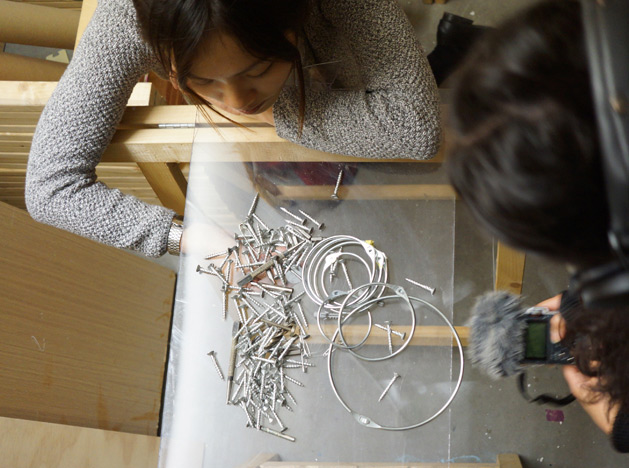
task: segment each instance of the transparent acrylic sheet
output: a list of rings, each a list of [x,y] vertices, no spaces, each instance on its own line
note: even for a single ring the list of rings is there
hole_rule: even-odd
[[[254,154],[249,144],[205,143],[196,137],[191,158],[185,221],[186,227],[198,223],[216,224],[232,236],[245,218],[256,192],[261,194],[256,213],[270,228],[282,227],[289,216],[278,209],[282,206],[297,214],[299,208],[326,225],[319,233],[321,237],[342,234],[375,241],[375,247],[388,255],[388,283],[403,286],[408,295],[430,302],[452,321],[454,246],[454,198],[423,197],[417,187],[446,183],[441,164],[392,162],[316,163],[316,152],[288,144],[258,144]],[[247,427],[247,418],[240,407],[226,404],[226,383],[219,378],[207,353],[213,349],[223,372],[227,371],[235,306],[230,299],[228,319],[222,321],[222,296],[220,279],[195,272],[198,265],[207,266],[212,260],[203,260],[203,255],[183,255],[180,264],[165,393],[159,467],[238,467],[261,453],[276,453],[281,461],[308,462],[444,462],[450,458],[450,409],[422,427],[401,431],[386,431],[361,426],[339,401],[331,388],[324,342],[320,337],[310,344],[315,368],[293,369],[286,373],[304,384],[303,388],[287,381],[286,385],[296,400],[292,412],[282,411],[279,415],[295,443]],[[385,426],[404,427],[428,419],[445,404],[455,387],[459,372],[459,351],[448,333],[445,339],[435,345],[414,342],[396,357],[378,362],[366,362],[345,351],[333,352],[331,365],[338,394],[353,411],[367,416]],[[390,319],[394,328],[410,325],[410,312],[403,300],[392,299],[372,312],[375,323]],[[428,307],[413,301],[418,326],[446,327],[446,323]],[[388,354],[388,344],[368,342],[357,351],[370,357]],[[305,295],[302,300],[311,331],[316,325],[316,305]],[[359,264],[349,266],[355,287],[367,279]],[[339,170],[345,170],[339,201],[330,199]],[[434,295],[405,281],[407,277],[436,288]],[[377,400],[395,373],[401,375],[381,402]],[[367,325],[366,316],[353,318],[351,325]],[[403,342],[393,335],[394,350]],[[297,162],[302,152],[310,162]],[[329,289],[344,289],[340,282]],[[249,162],[253,159],[275,162]],[[295,284],[296,293],[304,288]]]

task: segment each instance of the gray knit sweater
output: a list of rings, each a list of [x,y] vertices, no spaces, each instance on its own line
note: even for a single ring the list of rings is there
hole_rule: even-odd
[[[441,137],[437,88],[422,50],[406,17],[395,0],[312,0],[302,43],[305,69],[309,77],[306,93],[306,116],[302,135],[298,137],[298,94],[293,86],[286,85],[274,106],[275,129],[280,137],[308,147],[329,152],[372,158],[431,158],[436,154]],[[27,208],[34,219],[113,246],[138,250],[150,256],[159,256],[165,253],[173,212],[162,207],[150,205],[96,181],[95,168],[114,133],[135,83],[151,69],[159,71],[159,64],[141,37],[131,0],[100,0],[99,5],[76,50],[68,68],[43,112],[35,133],[29,158],[25,192]]]

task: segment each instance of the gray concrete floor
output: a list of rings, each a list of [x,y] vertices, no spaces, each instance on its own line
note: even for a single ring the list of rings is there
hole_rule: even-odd
[[[628,459],[613,451],[606,436],[598,430],[579,406],[574,404],[562,409],[563,422],[553,422],[547,408],[526,403],[519,395],[513,378],[493,382],[468,365],[462,387],[451,407],[451,460],[458,462],[493,462],[498,453],[518,453],[525,468],[553,467],[558,468],[620,467],[629,466]],[[463,206],[457,202],[455,241],[454,314],[455,325],[464,325],[476,296],[492,288],[494,279],[494,267],[495,243],[479,230]],[[520,9],[532,4],[534,0],[451,0],[445,5],[425,5],[419,0],[398,0],[409,17],[426,52],[430,52],[435,45],[436,25],[445,10],[472,19],[477,24],[493,26]],[[561,291],[567,285],[567,275],[563,267],[528,255],[526,264],[523,292],[527,303],[532,305]],[[564,393],[567,389],[557,368],[532,371],[529,379],[532,393],[539,391]],[[37,52],[8,44],[5,51],[43,57],[49,55],[51,51]],[[176,271],[180,260],[167,255],[154,261]]]

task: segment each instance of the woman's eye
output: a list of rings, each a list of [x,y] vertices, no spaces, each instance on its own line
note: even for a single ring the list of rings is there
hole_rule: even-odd
[[[268,64],[262,71],[255,74],[253,74],[247,75],[250,77],[255,78],[260,77],[267,73],[269,71],[273,64],[273,62],[269,62]]]

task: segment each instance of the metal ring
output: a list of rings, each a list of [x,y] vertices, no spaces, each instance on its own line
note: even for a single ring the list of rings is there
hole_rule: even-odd
[[[372,316],[370,311],[368,311],[369,324],[367,332],[362,340],[358,344],[354,345],[347,345],[347,343],[343,342],[343,345],[334,342],[335,338],[338,334],[338,330],[334,333],[333,338],[330,339],[324,332],[321,325],[320,319],[320,315],[323,307],[326,301],[330,301],[335,299],[340,296],[348,294],[350,292],[338,291],[334,291],[319,307],[316,314],[316,319],[318,328],[321,334],[330,344],[330,345],[340,349],[349,350],[362,346],[368,338],[371,332],[373,325]]]
[[[360,424],[366,427],[377,429],[392,431],[399,431],[412,429],[423,426],[435,419],[446,410],[453,400],[460,388],[463,379],[464,365],[463,348],[460,338],[453,325],[441,311],[431,304],[417,297],[409,296],[409,299],[423,304],[427,306],[437,313],[446,323],[450,329],[457,343],[459,353],[460,369],[457,383],[453,391],[448,399],[442,407],[430,417],[420,422],[406,426],[400,427],[383,426],[377,423],[367,416],[354,412],[345,402],[341,397],[335,385],[332,373],[332,345],[328,351],[328,373],[331,386],[334,393],[341,404],[356,420]]]
[[[321,241],[308,252],[304,261],[302,280],[304,285],[304,289],[309,298],[317,305],[321,305],[328,294],[322,294],[320,290],[326,291],[324,279],[325,273],[325,268],[320,272],[322,264],[327,256],[336,249],[352,245],[361,247],[369,257],[371,261],[371,267],[362,257],[356,256],[361,259],[367,270],[369,281],[386,282],[388,277],[386,255],[376,249],[371,245],[352,236],[338,235],[329,237]],[[361,297],[354,299],[352,303],[359,303],[363,300],[375,295],[381,295],[383,291],[376,290],[370,291],[365,291]],[[338,310],[338,304],[328,303],[325,307],[330,310]]]
[[[370,283],[360,286],[349,292],[342,304],[339,312],[338,323],[338,334],[343,344],[347,346],[342,330],[342,324],[341,320],[342,312],[349,296],[356,291],[373,285],[384,286],[384,289],[392,289],[396,294],[395,296],[380,297],[372,299],[362,304],[358,307],[352,310],[343,321],[344,322],[356,313],[378,301],[391,298],[400,297],[406,301],[411,311],[411,327],[408,336],[399,349],[394,352],[381,357],[370,358],[362,355],[354,351],[354,346],[347,348],[349,352],[358,358],[365,361],[374,362],[382,361],[393,357],[401,353],[410,343],[415,331],[416,325],[416,317],[415,312],[409,297],[403,287],[384,283]],[[336,333],[333,339],[336,339]]]

